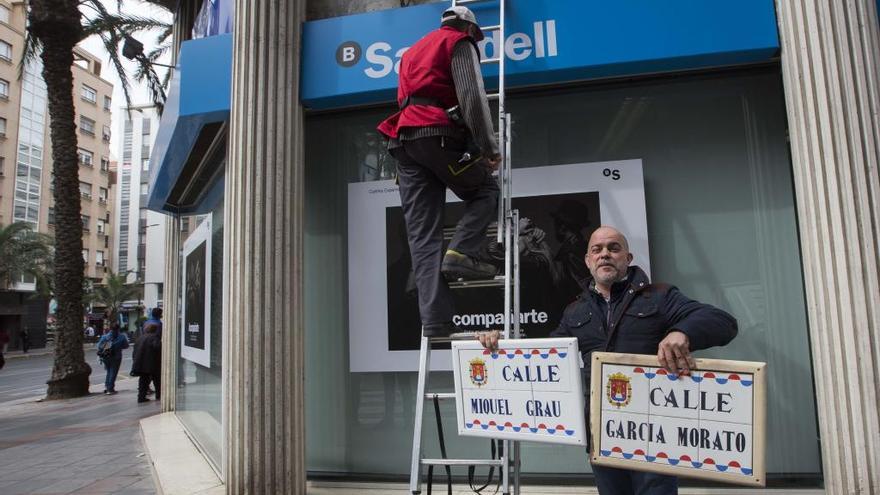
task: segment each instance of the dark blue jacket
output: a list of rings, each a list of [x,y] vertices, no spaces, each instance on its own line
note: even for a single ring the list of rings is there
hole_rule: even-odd
[[[112,354],[110,359],[114,361],[122,361],[122,353],[123,349],[127,349],[129,345],[127,334],[124,332],[119,332],[114,340],[112,330],[102,335],[95,347],[99,350],[104,342],[109,340],[112,344]]]
[[[589,411],[589,389],[591,382],[591,353],[597,351],[657,355],[659,343],[664,339],[670,330],[680,330],[688,336],[691,351],[726,345],[737,335],[737,322],[731,315],[715,307],[689,299],[676,288],[665,284],[651,284],[646,274],[638,266],[630,266],[626,280],[613,285],[611,303],[606,303],[603,296],[590,287],[565,309],[559,326],[551,333],[551,337],[576,337],[585,364],[583,372],[587,415]]]

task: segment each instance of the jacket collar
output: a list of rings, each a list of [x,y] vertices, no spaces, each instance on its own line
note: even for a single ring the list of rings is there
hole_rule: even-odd
[[[612,287],[612,296],[622,290],[630,288],[637,292],[644,289],[650,282],[649,278],[645,272],[637,265],[632,265],[627,269],[627,274],[624,279],[615,283]],[[591,276],[578,281],[579,285],[588,293],[598,293],[595,287],[595,282]]]

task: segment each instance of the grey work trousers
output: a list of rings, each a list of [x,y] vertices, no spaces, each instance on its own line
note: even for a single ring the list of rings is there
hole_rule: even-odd
[[[451,323],[454,312],[454,306],[450,290],[441,273],[443,254],[443,219],[447,187],[465,203],[465,210],[448,248],[467,255],[477,256],[486,237],[487,226],[496,218],[499,187],[490,170],[481,162],[466,165],[459,162],[465,150],[465,142],[454,138],[437,136],[404,141],[401,148],[394,149],[392,153],[398,162],[398,181],[418,295],[420,315],[423,326]]]

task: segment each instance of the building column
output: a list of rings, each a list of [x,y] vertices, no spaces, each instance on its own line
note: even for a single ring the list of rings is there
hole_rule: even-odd
[[[784,78],[806,292],[826,491],[835,494],[880,494],[880,313],[878,302],[880,291],[880,177],[880,42],[876,2],[869,0],[777,0]]]
[[[227,494],[305,493],[304,428],[304,380],[302,283],[303,235],[303,118],[299,98],[301,24],[304,19],[304,3],[284,0],[236,0],[235,8],[231,118],[225,189],[224,283],[223,310],[224,334],[224,400],[226,447],[224,462]]]
[[[165,264],[163,288],[163,325],[161,375],[161,406],[162,412],[168,412],[176,410],[176,401],[180,332],[180,323],[178,302],[180,285],[179,263],[180,243],[180,217],[176,215],[168,215],[165,221]]]

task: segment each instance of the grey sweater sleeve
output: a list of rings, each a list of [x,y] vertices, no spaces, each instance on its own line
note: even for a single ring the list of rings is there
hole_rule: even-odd
[[[484,87],[479,60],[475,47],[469,40],[462,40],[457,43],[453,53],[451,68],[457,96],[465,122],[474,140],[484,155],[488,157],[497,155],[499,151],[494,132],[489,106]]]

